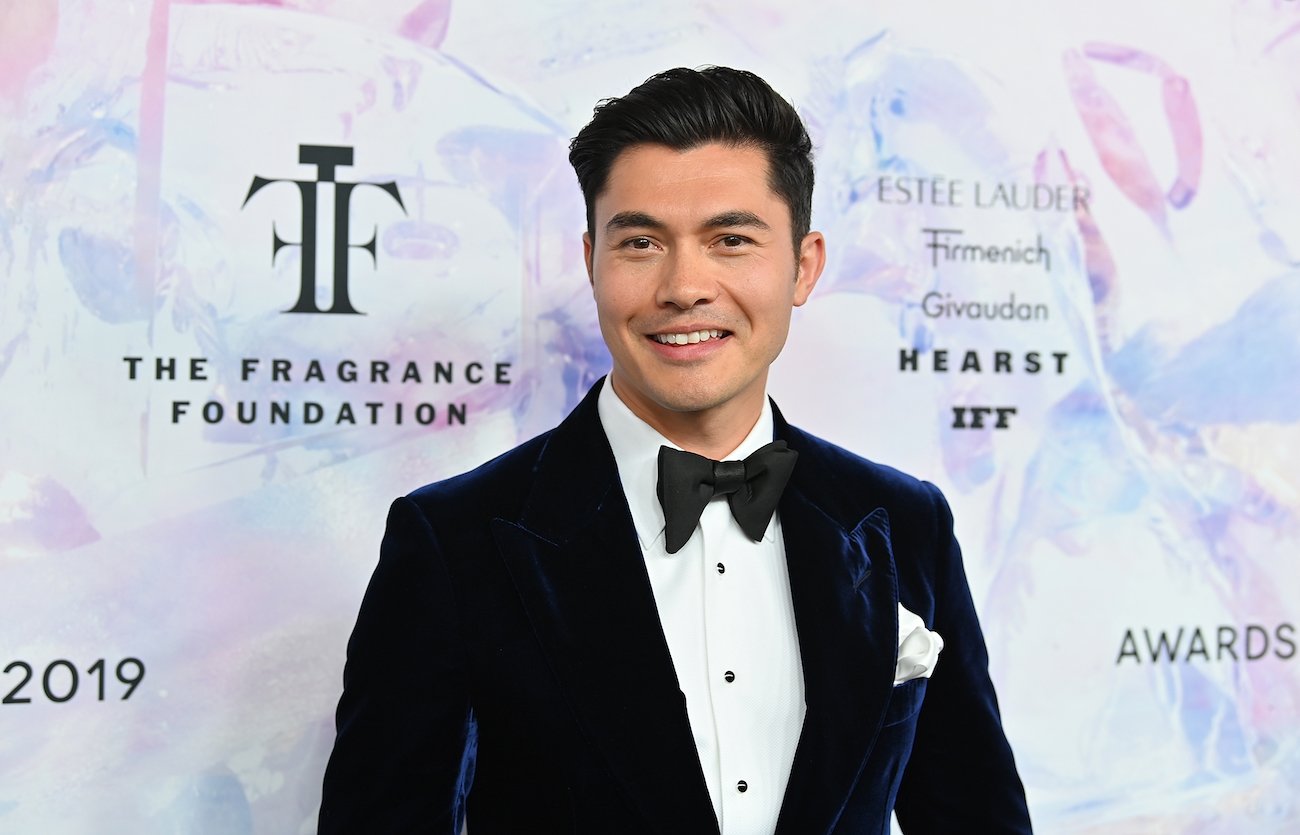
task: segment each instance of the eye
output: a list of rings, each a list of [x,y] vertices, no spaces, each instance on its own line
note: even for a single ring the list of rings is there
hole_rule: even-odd
[[[720,240],[721,245],[726,248],[736,248],[749,243],[749,239],[739,235],[725,235]]]
[[[628,239],[623,245],[628,248],[638,250],[647,250],[653,247],[653,242],[647,237],[639,236]]]

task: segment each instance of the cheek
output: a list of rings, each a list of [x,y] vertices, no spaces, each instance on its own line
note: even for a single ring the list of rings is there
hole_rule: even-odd
[[[631,311],[627,305],[626,300],[606,292],[597,292],[595,296],[598,324],[605,341],[611,348],[616,345],[627,340],[629,327],[628,323],[631,317]]]
[[[595,301],[600,319],[614,321],[629,317],[636,311],[639,301],[635,293],[630,291],[634,286],[633,282],[612,280],[607,277],[594,283],[593,288]]]
[[[788,329],[794,305],[794,294],[792,290],[778,289],[768,285],[762,296],[756,298],[749,310],[755,325],[774,332],[782,332]]]

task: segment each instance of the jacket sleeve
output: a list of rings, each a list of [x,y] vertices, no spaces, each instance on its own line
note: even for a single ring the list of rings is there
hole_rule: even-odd
[[[895,810],[904,833],[978,832],[991,834],[1032,832],[1026,800],[1011,750],[1002,727],[995,691],[989,675],[987,650],[963,568],[960,549],[954,535],[952,514],[940,491],[926,483],[933,505],[935,629],[944,640],[944,647],[927,689],[917,726],[913,749],[902,779]]]
[[[451,580],[435,532],[418,506],[408,498],[400,498],[391,506],[378,564],[363,600],[347,650],[343,692],[336,713],[336,741],[325,772],[318,833],[432,832],[458,835],[474,770],[475,731],[469,696],[466,655],[460,635]]]

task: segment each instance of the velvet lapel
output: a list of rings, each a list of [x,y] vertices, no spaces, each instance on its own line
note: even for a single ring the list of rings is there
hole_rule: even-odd
[[[806,715],[777,825],[777,835],[823,835],[834,828],[876,739],[892,689],[897,650],[897,583],[885,511],[836,488],[835,455],[821,442],[791,428],[776,411],[776,438],[786,440],[801,456],[779,505],[805,684]]]
[[[688,719],[627,503],[596,409],[598,384],[550,437],[539,459],[529,497],[519,520],[493,520],[493,535],[536,633],[590,743],[601,752],[632,806],[643,814],[648,832],[717,833],[716,822]]]

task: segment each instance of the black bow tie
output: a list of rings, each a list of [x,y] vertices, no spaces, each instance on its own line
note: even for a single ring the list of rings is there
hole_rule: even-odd
[[[775,441],[762,447],[743,460],[717,461],[692,453],[661,446],[658,461],[659,466],[658,497],[665,514],[665,545],[668,553],[675,553],[685,545],[697,526],[704,508],[714,496],[726,495],[733,515],[747,536],[756,542],[761,540],[795,464],[797,453],[789,449],[784,441]]]

